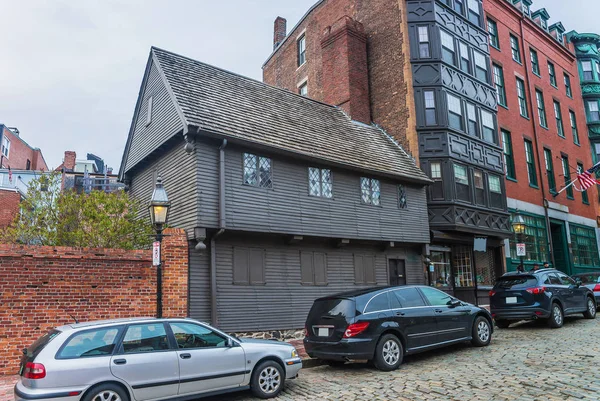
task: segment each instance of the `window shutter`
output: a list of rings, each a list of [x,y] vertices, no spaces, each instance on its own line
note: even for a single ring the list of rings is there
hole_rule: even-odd
[[[314,279],[316,285],[327,285],[327,273],[326,254],[322,253],[314,253]]]
[[[248,256],[248,249],[242,248],[234,247],[233,274],[233,284],[249,284]]]
[[[250,249],[250,284],[264,284],[265,280],[264,275],[265,277],[264,269],[265,271],[264,260],[264,251],[261,249]]]
[[[363,256],[361,255],[354,255],[354,260],[355,280],[355,284],[363,284],[365,283],[364,279],[365,275],[364,276]]]
[[[311,285],[314,283],[313,278],[313,273],[312,252],[307,252],[301,251],[300,254],[301,278],[301,284],[306,285]]]
[[[370,284],[376,284],[375,264],[375,260],[374,256],[366,256],[363,258],[364,264],[365,283]]]

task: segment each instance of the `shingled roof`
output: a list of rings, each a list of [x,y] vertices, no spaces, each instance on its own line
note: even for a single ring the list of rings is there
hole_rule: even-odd
[[[186,126],[196,126],[201,131],[209,132],[233,140],[247,142],[354,168],[421,183],[430,182],[429,178],[418,168],[411,157],[387,134],[379,127],[352,121],[340,108],[325,104],[210,65],[153,47],[151,51],[154,60],[162,72]]]

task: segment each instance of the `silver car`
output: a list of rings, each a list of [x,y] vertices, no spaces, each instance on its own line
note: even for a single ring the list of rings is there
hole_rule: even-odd
[[[258,397],[269,398],[277,396],[284,387],[285,380],[297,377],[302,364],[294,347],[286,343],[269,340],[251,340],[234,338],[206,324],[189,319],[165,319],[143,318],[91,322],[62,326],[50,331],[22,352],[20,379],[14,389],[15,401],[44,400],[69,401],[127,401],[158,400],[174,398],[193,398],[249,389]]]

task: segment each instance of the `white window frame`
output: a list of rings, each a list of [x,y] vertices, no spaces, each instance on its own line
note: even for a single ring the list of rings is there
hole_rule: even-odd
[[[323,169],[316,167],[308,167],[309,196],[321,197],[329,199],[333,198],[333,184],[332,173],[330,169]],[[313,191],[313,187],[311,185],[311,175],[314,173],[318,174],[318,187],[315,187],[316,191]],[[327,181],[327,177],[330,179]]]
[[[1,152],[4,157],[8,159],[9,158],[10,150],[10,146],[11,142],[5,135],[4,137],[3,135],[2,140]]]

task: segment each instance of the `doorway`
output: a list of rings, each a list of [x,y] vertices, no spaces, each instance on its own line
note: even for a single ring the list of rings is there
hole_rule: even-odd
[[[392,286],[406,285],[406,273],[405,260],[401,259],[389,259],[389,284]]]
[[[552,243],[552,248],[554,256],[555,268],[567,274],[570,274],[570,259],[568,249],[568,243],[566,233],[566,226],[564,221],[550,219],[550,228]]]

